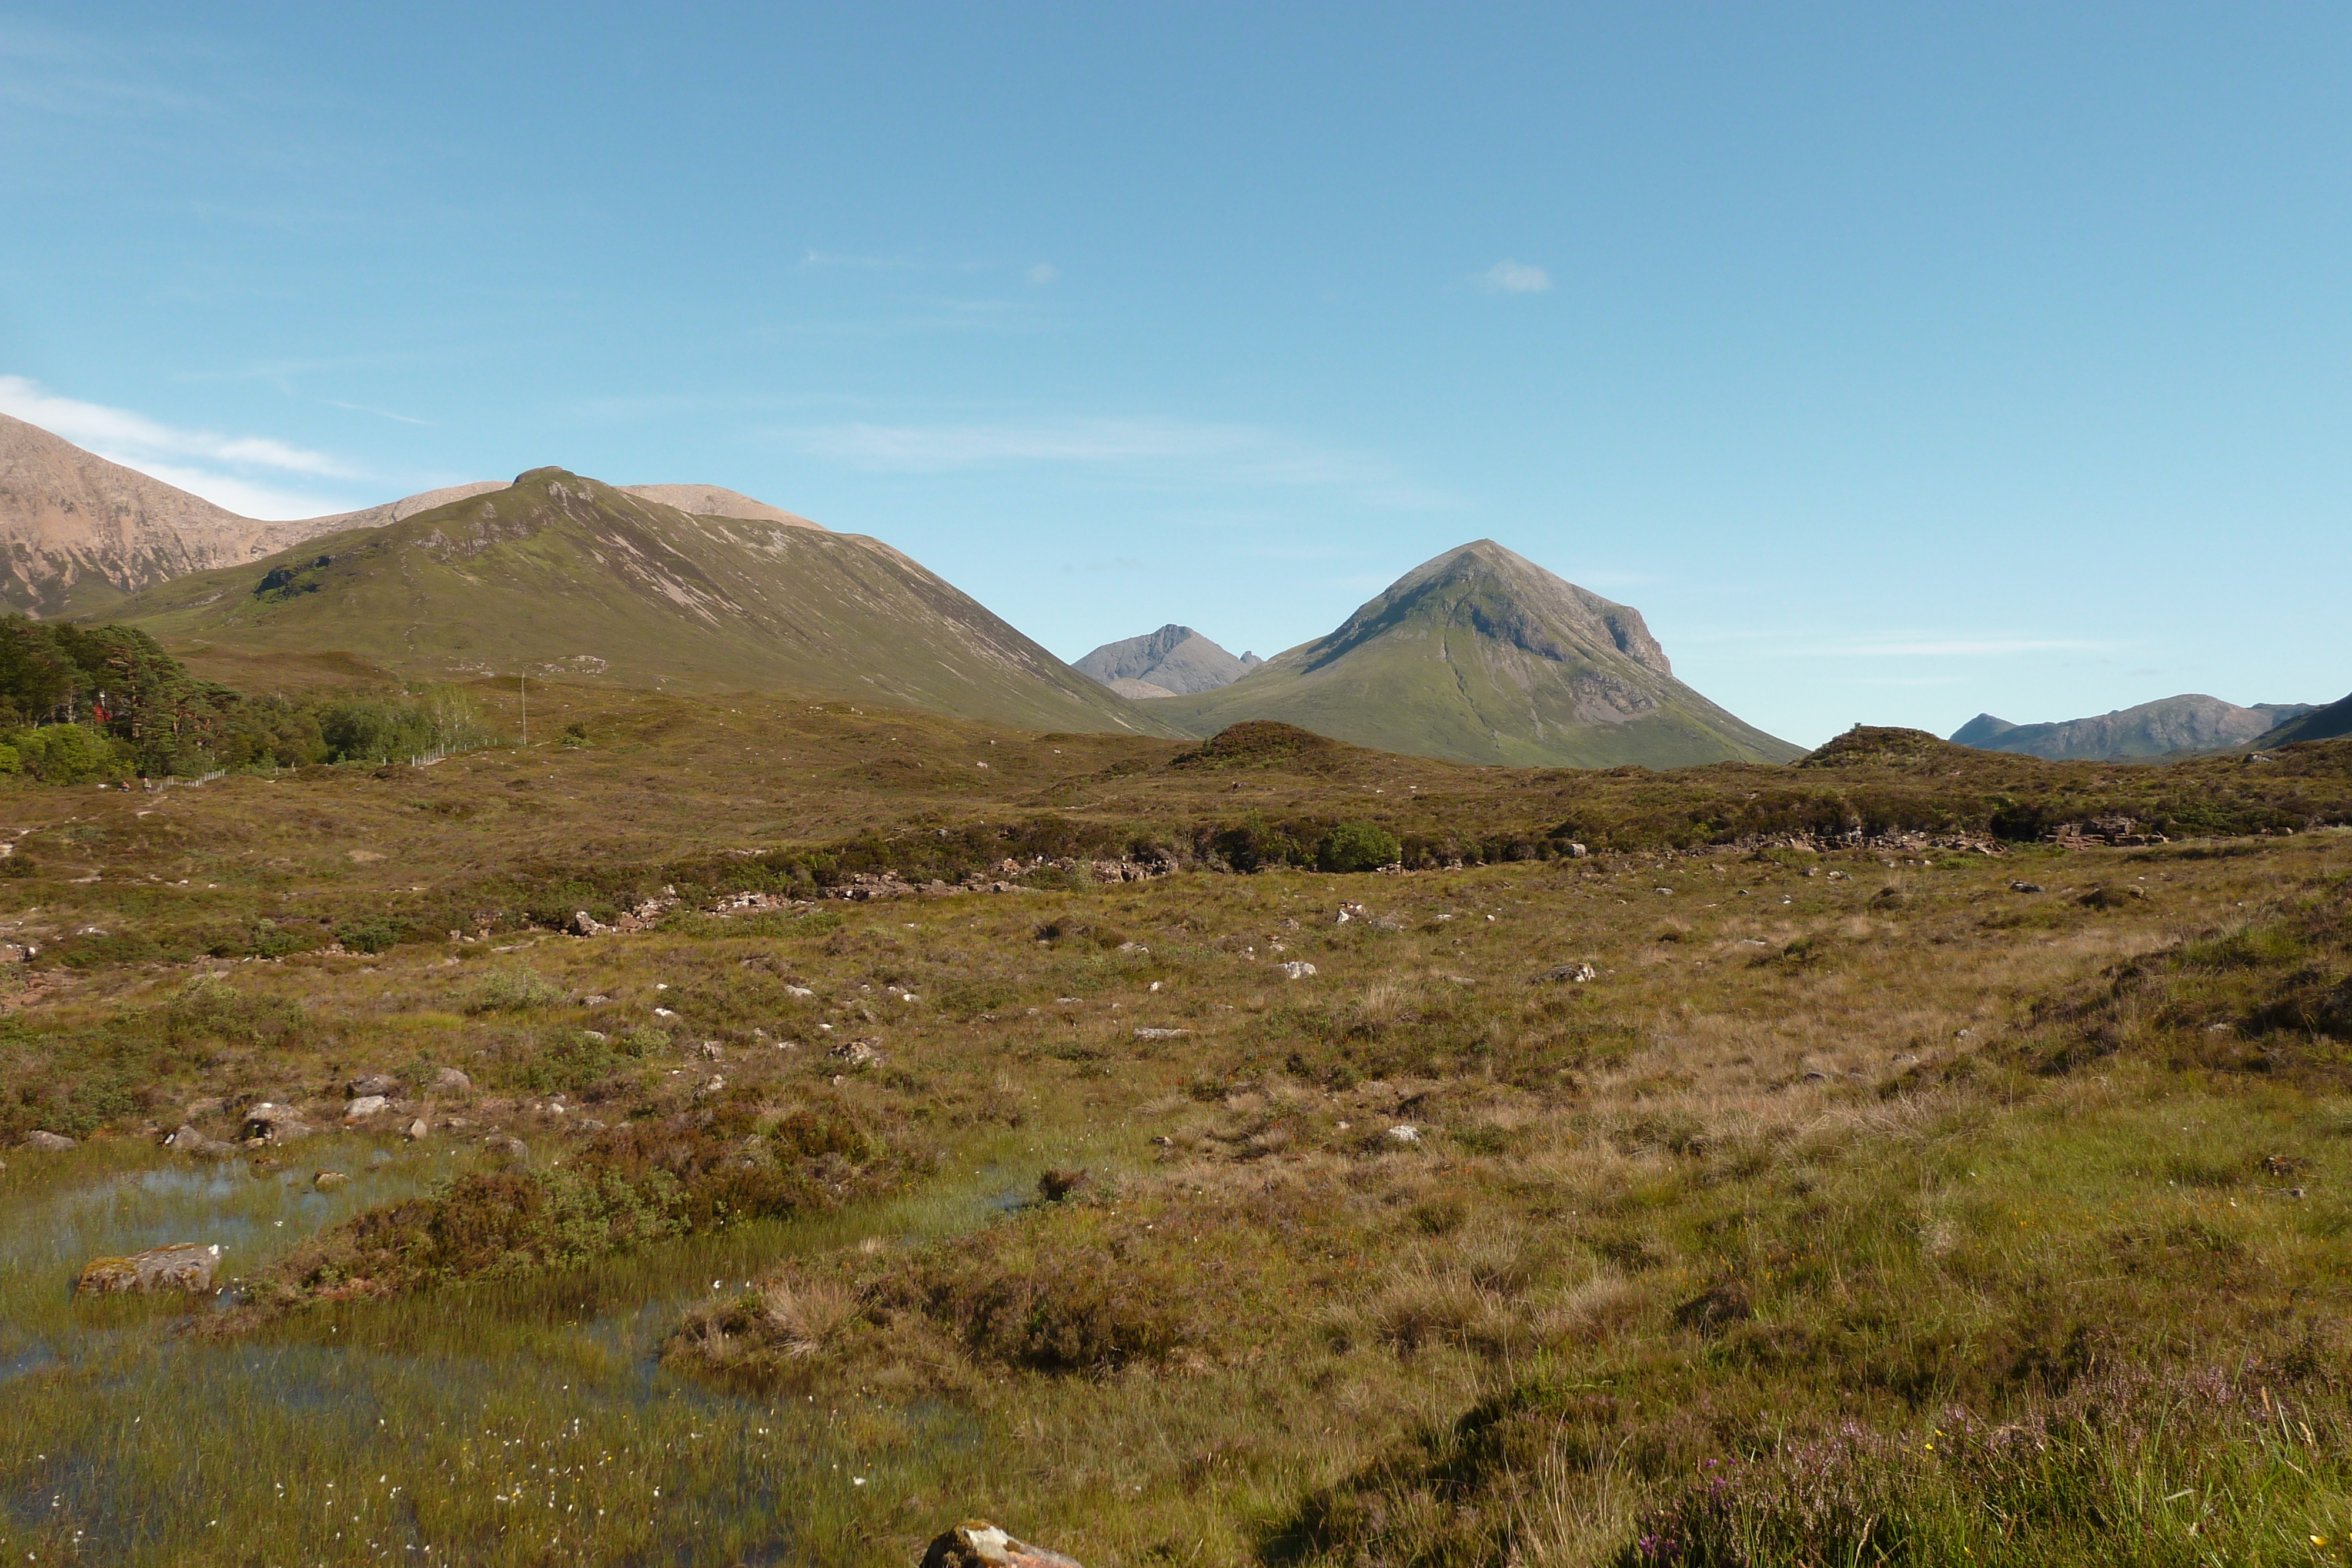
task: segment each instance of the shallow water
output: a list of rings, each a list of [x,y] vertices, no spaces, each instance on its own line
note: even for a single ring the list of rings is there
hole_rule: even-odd
[[[422,1191],[455,1170],[467,1151],[336,1135],[298,1145],[286,1171],[257,1176],[244,1159],[201,1164],[126,1142],[12,1161],[0,1180],[0,1404],[17,1414],[0,1425],[0,1545],[8,1562],[247,1563],[624,1561],[698,1563],[874,1561],[877,1541],[919,1536],[938,1517],[984,1503],[995,1449],[965,1415],[943,1406],[836,1407],[736,1397],[660,1368],[660,1344],[688,1310],[747,1282],[780,1257],[878,1239],[914,1242],[975,1228],[1022,1201],[1050,1151],[1012,1137],[960,1159],[952,1186],[804,1221],[745,1225],[583,1272],[310,1312],[258,1341],[223,1343],[189,1333],[187,1303],[73,1301],[69,1283],[87,1260],[173,1240],[223,1245],[223,1279],[254,1275],[307,1235],[368,1207]],[[349,1185],[323,1194],[310,1186],[317,1168],[347,1171]]]

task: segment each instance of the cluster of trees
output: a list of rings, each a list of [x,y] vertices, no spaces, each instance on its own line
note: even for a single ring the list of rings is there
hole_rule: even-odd
[[[255,696],[196,677],[144,632],[123,626],[84,627],[10,616],[0,619],[0,772],[53,783],[296,767],[325,762],[404,760],[480,746],[493,738],[469,697],[447,687],[410,694],[333,693]]]

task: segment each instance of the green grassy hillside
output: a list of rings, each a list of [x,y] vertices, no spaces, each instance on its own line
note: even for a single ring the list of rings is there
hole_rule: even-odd
[[[1635,612],[1579,589],[1498,545],[1482,540],[1446,553],[1407,575],[1328,636],[1270,659],[1241,680],[1214,691],[1143,703],[1143,710],[1205,736],[1240,720],[1271,718],[1381,749],[1484,764],[1671,767],[1728,760],[1782,762],[1801,750],[1748,726],[1673,677],[1668,661]]]
[[[929,710],[1053,730],[1179,733],[1077,674],[956,588],[876,539],[761,520],[690,515],[558,468],[525,473],[514,486],[382,527],[321,538],[259,562],[177,578],[118,606],[114,617],[145,628],[201,670],[236,674],[331,652],[402,674],[559,674],[634,687],[781,690]]]

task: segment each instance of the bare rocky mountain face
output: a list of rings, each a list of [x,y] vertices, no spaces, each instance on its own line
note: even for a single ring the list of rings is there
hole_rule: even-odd
[[[446,505],[509,488],[509,480],[482,481],[439,488],[359,510],[296,520],[269,521],[243,517],[155,478],[96,455],[30,423],[0,414],[0,608],[49,618],[103,610],[115,601],[187,573],[253,561],[322,536],[395,524]],[[734,491],[711,485],[652,485],[624,487],[628,493],[689,514],[767,522],[823,531],[817,523]]]
[[[2313,705],[2271,704],[2241,706],[2201,694],[2185,694],[2105,714],[2066,721],[2019,725],[1982,713],[1950,737],[1954,743],[1977,748],[2030,755],[2054,760],[2111,760],[2154,758],[2174,753],[2221,750],[2258,739],[2279,726],[2313,711]]]
[[[1190,627],[1171,623],[1146,635],[1101,645],[1073,664],[1078,672],[1130,698],[1149,698],[1193,694],[1229,685],[1263,662],[1252,652],[1237,657]]]
[[[1788,761],[1802,750],[1746,724],[1681,682],[1638,611],[1592,594],[1488,539],[1448,550],[1408,573],[1328,635],[1276,655],[1229,685],[1152,702],[1148,710],[1204,736],[1244,719],[1275,719],[1357,744],[1405,753],[1514,766],[1675,766],[1727,760]]]

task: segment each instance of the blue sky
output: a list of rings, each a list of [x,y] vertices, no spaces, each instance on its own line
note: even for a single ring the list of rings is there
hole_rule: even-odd
[[[1755,724],[1811,744],[1860,719],[1949,730],[1982,709],[2032,722],[2200,690],[2235,701],[2327,701],[2351,689],[2352,10],[2317,6],[233,6],[0,5],[0,407],[247,510],[299,516],[552,462],[619,483],[708,480],[892,541],[1065,656],[1176,620],[1263,654],[1315,636],[1419,560],[1484,536],[1644,612],[1686,680]]]

